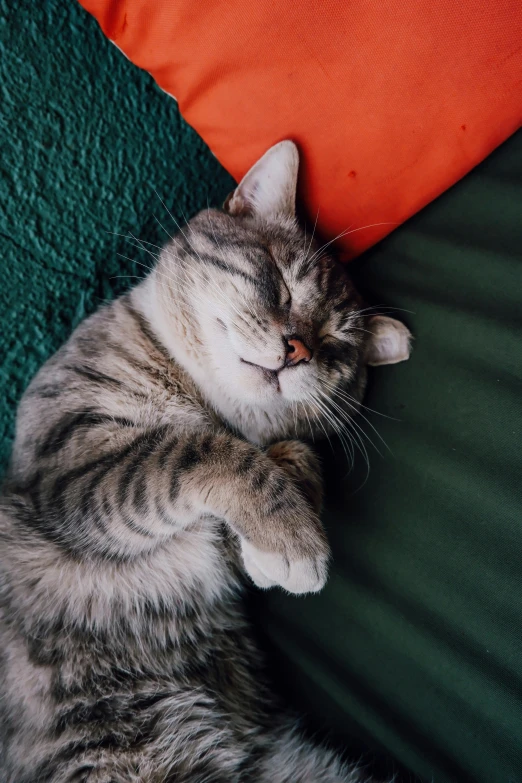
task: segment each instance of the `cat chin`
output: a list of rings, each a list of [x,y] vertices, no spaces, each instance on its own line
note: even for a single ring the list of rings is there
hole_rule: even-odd
[[[240,372],[236,373],[233,379],[229,376],[227,380],[230,387],[232,380],[232,388],[234,396],[238,397],[245,402],[263,405],[270,403],[277,407],[286,402],[302,402],[309,397],[311,388],[314,384],[311,380],[308,368],[285,368],[277,372],[242,363]]]
[[[281,396],[281,390],[277,373],[272,371],[263,369],[252,365],[242,364],[240,373],[236,375],[236,382],[233,387],[234,395],[239,397],[252,403],[257,403],[276,402]]]
[[[301,402],[307,400],[314,385],[314,379],[311,378],[310,369],[307,367],[288,367],[280,371],[278,377],[279,381],[280,393],[283,399],[290,402]]]

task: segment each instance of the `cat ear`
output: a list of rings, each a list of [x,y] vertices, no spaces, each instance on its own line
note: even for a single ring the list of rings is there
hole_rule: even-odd
[[[404,324],[394,319],[383,316],[374,316],[369,319],[368,326],[371,335],[368,339],[365,356],[367,364],[374,366],[392,364],[407,360],[410,355],[411,334]]]
[[[225,211],[232,215],[252,215],[264,218],[274,218],[280,216],[294,217],[299,160],[297,148],[293,142],[287,140],[279,143],[269,149],[248,172],[241,181],[237,188],[227,198],[224,205]]]

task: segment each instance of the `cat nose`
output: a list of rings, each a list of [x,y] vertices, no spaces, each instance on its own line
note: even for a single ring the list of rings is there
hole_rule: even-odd
[[[290,338],[285,338],[286,348],[286,353],[285,366],[297,366],[301,361],[309,362],[313,355],[311,349],[298,337],[294,336]]]

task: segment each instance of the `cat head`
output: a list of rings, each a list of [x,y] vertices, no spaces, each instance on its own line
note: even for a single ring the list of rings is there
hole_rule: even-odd
[[[205,209],[183,227],[160,257],[158,294],[166,303],[165,312],[185,314],[181,346],[179,322],[169,338],[168,317],[162,319],[162,337],[218,409],[241,430],[243,420],[272,422],[273,437],[292,432],[304,435],[308,427],[319,432],[331,429],[341,412],[351,416],[362,396],[366,378],[366,366],[394,363],[409,358],[410,335],[404,324],[384,316],[368,315],[345,269],[300,226],[296,218],[296,191],[299,161],[296,145],[287,140],[272,147],[252,168],[226,200],[223,210]]]

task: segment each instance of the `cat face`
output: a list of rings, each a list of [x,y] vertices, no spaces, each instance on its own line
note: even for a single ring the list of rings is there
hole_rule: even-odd
[[[206,268],[204,274],[208,284],[195,280],[193,304],[204,311],[199,315],[203,336],[212,358],[213,369],[220,383],[231,388],[244,399],[254,403],[302,402],[314,399],[319,402],[329,386],[350,385],[357,377],[364,340],[364,319],[358,314],[359,299],[343,267],[327,255],[315,258],[316,250],[294,220],[281,218],[274,224],[244,216],[208,212],[199,216],[192,224],[193,232],[199,236],[198,252]],[[227,269],[214,272],[215,260]],[[211,234],[201,240],[205,230]]]
[[[200,357],[207,365],[208,377],[230,398],[269,412],[287,410],[296,416],[328,421],[338,408],[354,409],[364,390],[367,364],[393,363],[409,357],[409,332],[402,324],[385,317],[367,318],[345,267],[337,262],[300,227],[295,216],[295,198],[299,157],[294,143],[283,142],[270,149],[252,169],[226,201],[224,211],[206,210],[195,217],[175,240],[178,268],[183,270],[182,289],[190,311],[199,324]]]

